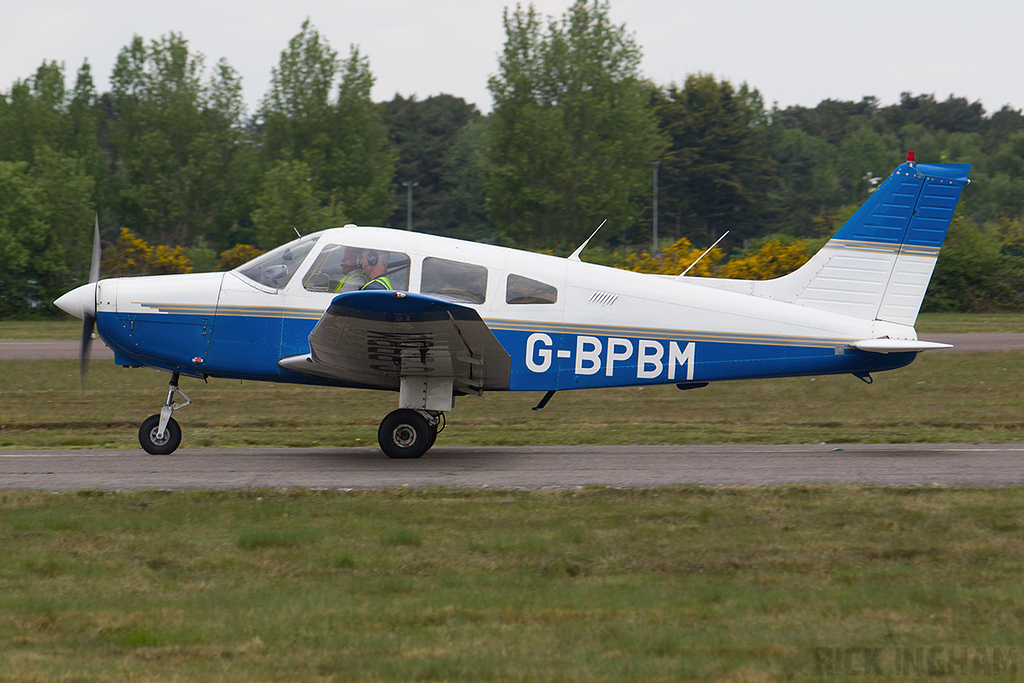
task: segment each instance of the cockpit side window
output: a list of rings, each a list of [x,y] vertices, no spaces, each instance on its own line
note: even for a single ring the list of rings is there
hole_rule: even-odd
[[[282,290],[289,282],[320,237],[320,233],[315,233],[277,248],[238,268],[236,272],[262,285]]]
[[[558,291],[554,286],[523,276],[511,273],[507,278],[506,303],[511,304],[553,304],[557,302]]]
[[[314,292],[344,292],[358,290],[368,282],[359,265],[359,260],[362,250],[357,248],[340,245],[330,244],[325,246],[303,279],[303,286],[306,290]]]
[[[364,271],[370,279],[364,289],[392,289],[398,291],[408,291],[410,259],[407,254],[379,249],[366,248],[363,252],[360,262]]]
[[[402,291],[407,290],[410,259],[405,253],[335,244],[325,246],[303,279],[303,286],[307,291],[318,292],[343,293],[364,289],[392,289]]]
[[[483,266],[433,257],[426,257],[423,262],[420,293],[437,295],[453,301],[475,304],[481,304],[485,302],[488,274],[487,269]]]

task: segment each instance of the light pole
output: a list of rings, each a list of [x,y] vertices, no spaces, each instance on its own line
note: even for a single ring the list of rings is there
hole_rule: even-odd
[[[412,217],[412,207],[413,187],[418,186],[418,182],[406,181],[401,184],[407,188],[407,230],[411,232],[413,228]]]
[[[652,256],[658,252],[658,174],[661,160],[655,160],[651,162],[653,169],[652,189],[653,195],[653,214],[652,237]]]

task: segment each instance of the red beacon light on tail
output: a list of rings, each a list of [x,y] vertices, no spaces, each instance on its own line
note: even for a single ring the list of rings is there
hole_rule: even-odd
[[[907,157],[906,161],[911,163],[915,162],[915,153],[912,149],[907,152]]]

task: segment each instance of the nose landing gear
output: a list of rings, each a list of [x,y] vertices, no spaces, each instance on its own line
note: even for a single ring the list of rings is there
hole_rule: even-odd
[[[156,455],[170,454],[179,447],[181,440],[181,429],[177,422],[171,417],[172,413],[191,404],[190,398],[179,388],[178,384],[180,373],[172,373],[167,399],[159,414],[155,414],[146,419],[142,424],[139,431],[139,439],[141,447],[148,453]],[[181,404],[174,402],[174,393],[179,393],[184,400]]]

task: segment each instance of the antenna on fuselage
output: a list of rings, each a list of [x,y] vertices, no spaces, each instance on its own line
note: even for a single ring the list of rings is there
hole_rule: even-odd
[[[730,233],[727,231],[720,237],[706,250],[677,277],[682,278],[691,269],[715,247],[720,242]]]
[[[299,232],[295,226],[293,226],[293,229],[296,233],[299,238],[303,237],[302,236]]]
[[[570,260],[580,261],[580,255],[590,241],[607,221],[607,217],[598,227],[567,259]]]

